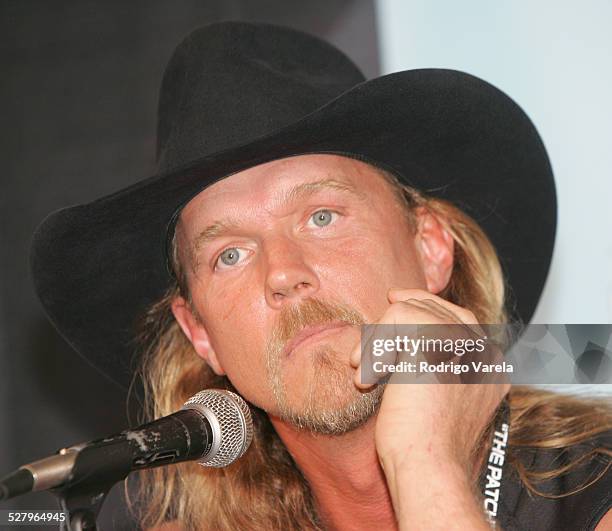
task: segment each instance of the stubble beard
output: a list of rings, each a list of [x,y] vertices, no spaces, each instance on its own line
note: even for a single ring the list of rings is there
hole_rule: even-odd
[[[266,357],[269,383],[274,394],[278,410],[278,415],[282,420],[302,429],[325,435],[341,435],[360,427],[376,413],[381,402],[384,386],[380,384],[367,392],[362,392],[355,387],[353,380],[354,371],[348,361],[348,352],[343,356],[327,344],[319,345],[311,350],[312,368],[310,380],[300,383],[301,397],[296,398],[296,388],[291,389],[290,397],[284,376],[284,366],[283,349],[287,342],[305,327],[341,321],[351,325],[362,326],[365,322],[363,316],[355,310],[344,305],[308,298],[299,304],[283,309],[266,348]]]

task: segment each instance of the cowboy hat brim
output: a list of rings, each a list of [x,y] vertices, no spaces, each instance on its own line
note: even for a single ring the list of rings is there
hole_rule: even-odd
[[[303,154],[333,153],[357,158],[392,171],[405,183],[425,193],[451,201],[477,220],[494,245],[505,273],[515,316],[528,323],[538,302],[549,269],[556,228],[556,198],[552,171],[546,151],[535,127],[520,107],[501,91],[481,79],[461,72],[442,69],[421,69],[396,73],[360,83],[307,116],[262,138],[206,156],[175,172],[154,176],[118,192],[89,203],[62,209],[48,216],[34,234],[31,250],[31,267],[36,291],[50,320],[72,347],[103,373],[123,387],[129,386],[136,364],[134,337],[137,321],[151,304],[162,297],[170,283],[166,254],[167,232],[180,208],[204,188],[232,174],[267,161]]]

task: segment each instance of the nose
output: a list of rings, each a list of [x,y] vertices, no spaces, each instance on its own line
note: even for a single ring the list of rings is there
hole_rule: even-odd
[[[319,282],[317,274],[304,260],[303,251],[298,243],[293,241],[290,237],[280,237],[267,240],[264,245],[265,249],[266,263],[265,294],[268,305],[273,308],[280,309],[283,304],[292,304],[317,292],[319,288]]]

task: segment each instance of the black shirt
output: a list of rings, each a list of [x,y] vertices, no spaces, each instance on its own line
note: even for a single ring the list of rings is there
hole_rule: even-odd
[[[557,495],[570,492],[589,482],[608,468],[602,477],[590,486],[574,494],[560,498],[552,499],[531,493],[521,481],[514,467],[508,462],[504,467],[499,496],[497,521],[503,531],[571,531],[594,530],[598,523],[612,506],[612,466],[609,466],[610,458],[598,454],[586,462],[575,467],[563,475],[535,484],[537,489],[547,494]],[[612,430],[580,445],[564,449],[544,450],[527,449],[514,454],[530,469],[541,471],[556,469],[576,459],[593,447],[603,446],[612,450]],[[486,466],[480,478],[481,493],[486,481]]]

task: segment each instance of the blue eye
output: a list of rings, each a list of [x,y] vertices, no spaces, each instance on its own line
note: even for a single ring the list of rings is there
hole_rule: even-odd
[[[330,224],[334,219],[334,215],[338,215],[334,212],[329,210],[319,210],[312,215],[311,219],[317,227],[324,227]]]
[[[226,266],[232,266],[239,262],[240,256],[240,250],[237,248],[227,248],[220,254],[215,265],[219,265],[219,262],[223,263]]]

